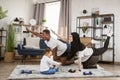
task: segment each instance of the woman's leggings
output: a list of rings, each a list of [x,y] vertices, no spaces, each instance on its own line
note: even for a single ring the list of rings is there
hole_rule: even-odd
[[[89,60],[93,57],[92,56],[98,56],[103,54],[108,48],[109,43],[110,39],[110,37],[107,37],[107,38],[104,44],[104,47],[100,48],[93,48],[93,54],[88,60],[84,62],[82,62],[84,70],[85,69],[92,68],[96,68],[96,66],[94,66],[90,65],[90,64]],[[96,64],[98,62],[96,61],[92,64]]]
[[[100,48],[93,48],[93,55],[91,56],[97,56],[101,55],[106,51],[107,51],[110,39],[110,37],[107,37],[107,38],[104,44],[104,47]]]

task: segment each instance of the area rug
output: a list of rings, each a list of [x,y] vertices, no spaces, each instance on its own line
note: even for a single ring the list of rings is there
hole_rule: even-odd
[[[67,71],[70,69],[77,69],[77,65],[62,66],[60,67],[59,71],[54,74],[50,75],[44,75],[39,73],[39,65],[17,65],[13,71],[8,78],[10,80],[25,79],[34,79],[49,78],[75,78],[73,77],[77,78],[77,77],[81,78],[85,78],[98,77],[116,77],[120,76],[119,74],[115,74],[105,70],[103,68],[95,69],[82,69],[82,71],[81,72],[71,73]],[[31,70],[35,72],[36,73],[28,74],[21,74],[21,70]],[[90,72],[88,71],[92,72],[92,75],[85,75],[82,73],[86,72]]]

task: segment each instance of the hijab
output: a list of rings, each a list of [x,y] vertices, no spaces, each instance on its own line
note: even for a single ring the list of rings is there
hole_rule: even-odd
[[[71,53],[74,54],[74,57],[78,51],[81,51],[85,49],[85,46],[80,40],[79,34],[75,32],[71,33],[71,34],[73,38],[73,41],[71,43]]]

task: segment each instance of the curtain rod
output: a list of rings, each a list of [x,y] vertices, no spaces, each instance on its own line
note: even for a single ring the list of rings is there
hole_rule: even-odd
[[[44,2],[40,2],[43,3],[51,3],[60,1],[62,0],[57,0],[53,1],[49,1],[47,2],[48,1]],[[37,3],[39,3],[38,1]]]

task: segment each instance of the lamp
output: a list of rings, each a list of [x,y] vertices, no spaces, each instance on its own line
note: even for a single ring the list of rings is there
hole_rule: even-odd
[[[30,19],[29,24],[30,22],[30,29],[31,31],[32,27],[34,27],[35,24],[36,26],[36,20],[34,19]],[[29,33],[29,36],[31,36],[31,33]]]
[[[36,20],[34,19],[30,19],[29,24],[30,22],[31,27],[32,26],[36,24]]]

